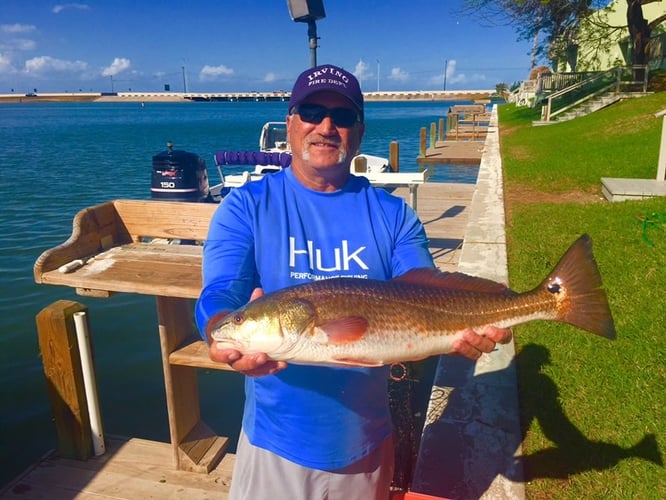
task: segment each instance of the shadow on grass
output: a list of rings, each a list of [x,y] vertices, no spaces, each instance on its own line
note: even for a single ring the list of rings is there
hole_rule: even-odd
[[[641,458],[663,467],[663,460],[655,436],[647,433],[642,440],[633,446],[626,448],[610,443],[589,440],[581,432],[567,417],[559,401],[559,392],[555,383],[546,375],[541,372],[542,367],[550,363],[550,353],[545,347],[534,344],[527,344],[516,358],[517,366],[521,374],[520,394],[524,395],[521,402],[522,430],[522,439],[536,418],[546,438],[552,442],[554,446],[520,457],[523,468],[524,480],[528,481],[539,478],[549,478],[564,479],[572,475],[585,471],[610,469],[622,460],[629,458]]]

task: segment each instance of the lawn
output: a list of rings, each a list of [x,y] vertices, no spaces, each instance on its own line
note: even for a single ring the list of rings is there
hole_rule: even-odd
[[[499,107],[501,146],[505,179],[510,286],[521,291],[533,286],[535,276],[545,276],[570,244],[583,232],[592,236],[595,253],[614,316],[618,340],[609,341],[567,326],[537,322],[515,328],[524,460],[528,499],[633,498],[666,498],[666,471],[662,463],[666,448],[666,345],[663,341],[666,325],[666,198],[613,203],[602,200],[600,177],[655,178],[662,121],[653,114],[666,107],[666,93],[662,92],[641,98],[627,100],[588,116],[564,123],[543,127],[530,126],[536,112],[508,104]]]

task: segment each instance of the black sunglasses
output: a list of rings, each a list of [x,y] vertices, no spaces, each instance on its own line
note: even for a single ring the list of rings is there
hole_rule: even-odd
[[[293,109],[292,114],[298,114],[302,121],[313,124],[320,124],[325,117],[329,116],[336,127],[349,128],[356,123],[362,121],[359,115],[355,110],[348,108],[328,108],[324,106],[316,104],[302,104],[297,106]]]

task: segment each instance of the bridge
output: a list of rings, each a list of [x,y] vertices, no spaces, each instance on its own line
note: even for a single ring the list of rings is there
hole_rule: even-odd
[[[288,101],[291,93],[287,91],[280,90],[268,92],[249,91],[239,92],[101,92],[26,93],[28,94],[10,93],[0,94],[0,102],[60,101],[110,101],[114,102],[133,101],[180,101],[185,100],[197,102],[207,102],[218,101],[235,102]],[[378,91],[364,92],[365,101],[451,101],[458,100],[465,101],[486,100],[495,94],[495,90],[482,89],[478,90],[446,90]]]

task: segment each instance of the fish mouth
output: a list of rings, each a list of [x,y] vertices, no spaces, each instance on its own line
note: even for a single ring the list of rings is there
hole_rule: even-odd
[[[243,352],[245,348],[244,344],[238,341],[231,339],[218,339],[212,338],[213,342],[215,342],[217,349],[231,349]]]

